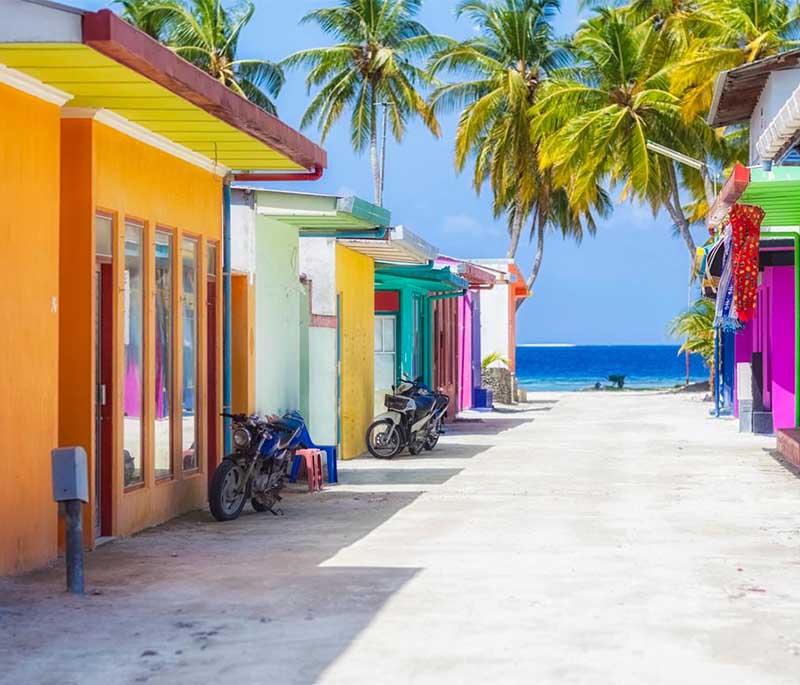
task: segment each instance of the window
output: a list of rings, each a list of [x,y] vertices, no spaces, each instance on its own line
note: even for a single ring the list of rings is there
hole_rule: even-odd
[[[199,468],[198,447],[198,423],[197,400],[198,382],[198,289],[199,285],[198,272],[198,240],[191,238],[183,238],[181,251],[183,295],[182,302],[183,349],[182,402],[182,435],[181,440],[183,471],[190,471]]]
[[[415,379],[423,375],[423,355],[422,324],[421,320],[422,310],[422,305],[419,297],[415,296],[413,299],[413,332],[412,336],[413,344],[413,352],[411,376]]]
[[[124,395],[123,404],[124,419],[123,432],[123,463],[125,488],[143,483],[142,412],[144,403],[143,388],[143,241],[144,227],[140,224],[130,221],[125,222],[125,238],[123,284],[123,337],[124,341],[123,390]]]
[[[394,385],[396,380],[396,317],[392,315],[377,315],[375,319],[375,390],[386,391]]]
[[[155,478],[160,479],[169,478],[173,476],[172,453],[173,420],[172,422],[173,356],[174,323],[173,318],[173,239],[170,233],[158,230],[155,235],[155,333],[155,406],[154,429],[154,458]]]
[[[107,215],[101,214],[95,215],[95,252],[98,257],[108,259],[112,259],[113,233],[113,219]]]

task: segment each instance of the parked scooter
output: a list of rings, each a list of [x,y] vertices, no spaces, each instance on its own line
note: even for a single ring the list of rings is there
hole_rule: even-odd
[[[255,511],[277,513],[274,508],[281,499],[280,493],[288,479],[295,452],[313,446],[303,418],[298,412],[291,412],[281,417],[268,417],[222,414],[233,421],[232,433],[233,453],[225,457],[215,471],[209,491],[209,505],[212,514],[217,521],[230,521],[239,517],[249,497]]]
[[[379,415],[367,429],[366,441],[369,452],[375,457],[381,459],[393,459],[407,446],[411,455],[418,455],[423,449],[431,451],[435,448],[443,431],[444,418],[451,399],[445,394],[431,390],[421,383],[421,378],[414,380],[404,378],[398,387],[393,388],[394,394],[385,396],[386,413]]]

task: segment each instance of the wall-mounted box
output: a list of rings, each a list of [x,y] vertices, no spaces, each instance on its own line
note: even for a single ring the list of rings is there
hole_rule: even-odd
[[[81,447],[65,447],[53,449],[51,453],[52,461],[52,473],[53,497],[56,502],[74,500],[89,501],[88,475],[88,462],[85,450]]]

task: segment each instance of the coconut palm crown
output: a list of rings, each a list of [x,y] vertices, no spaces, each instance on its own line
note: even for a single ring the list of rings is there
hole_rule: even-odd
[[[669,214],[693,261],[696,249],[688,220],[682,206],[678,173],[672,161],[649,150],[647,142],[655,142],[702,159],[713,138],[713,132],[699,116],[687,122],[682,115],[680,99],[670,91],[668,73],[671,64],[673,42],[651,22],[636,22],[622,10],[602,9],[582,26],[573,39],[577,65],[562,72],[544,84],[534,111],[532,132],[540,147],[540,162],[545,169],[551,169],[557,183],[567,186],[571,199],[579,207],[587,208],[596,201],[598,183],[622,188],[623,195],[647,202],[655,212],[664,208]]]
[[[382,205],[383,183],[378,146],[379,108],[385,107],[393,137],[399,142],[404,138],[410,118],[419,117],[430,131],[438,137],[441,133],[436,117],[421,91],[433,84],[432,76],[417,63],[447,43],[445,38],[431,34],[416,18],[421,8],[421,0],[341,0],[336,7],[313,10],[303,18],[302,23],[315,23],[338,42],[332,46],[307,49],[290,55],[281,63],[288,68],[301,66],[308,69],[306,82],[309,92],[318,87],[301,121],[301,128],[317,122],[324,142],[335,122],[349,109],[351,141],[355,151],[362,152],[369,148],[376,203]]]
[[[148,33],[237,93],[273,114],[277,112],[272,98],[277,96],[285,82],[281,67],[270,61],[261,59],[240,59],[238,55],[241,32],[251,20],[255,11],[255,4],[249,0],[227,7],[219,0],[122,0],[123,15],[127,20]]]
[[[457,170],[462,171],[470,159],[474,159],[473,183],[478,192],[487,181],[494,195],[494,210],[497,217],[506,211],[512,220],[509,229],[511,240],[509,256],[516,254],[523,223],[536,204],[535,196],[542,180],[537,173],[536,148],[531,138],[529,113],[542,83],[552,71],[569,64],[570,58],[564,44],[556,39],[552,22],[560,7],[560,0],[496,0],[492,2],[477,0],[463,0],[456,6],[456,14],[469,20],[475,28],[476,36],[462,42],[454,41],[433,57],[430,68],[434,74],[448,73],[459,76],[462,80],[440,86],[433,94],[432,102],[436,112],[462,109],[455,140],[455,162]]]

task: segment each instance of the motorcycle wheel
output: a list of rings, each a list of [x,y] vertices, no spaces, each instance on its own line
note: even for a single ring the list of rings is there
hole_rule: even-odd
[[[366,434],[366,442],[368,450],[373,457],[380,459],[392,459],[400,452],[403,446],[399,431],[392,421],[386,420],[373,422],[369,427]]]
[[[247,497],[246,487],[243,482],[245,474],[241,467],[230,459],[226,459],[216,468],[209,491],[209,505],[211,513],[216,520],[221,522],[232,521],[239,517],[244,507]]]
[[[424,446],[425,450],[431,451],[435,448],[438,443],[440,436],[438,428],[434,433],[430,434],[425,441]]]
[[[415,435],[412,438],[409,444],[409,451],[411,455],[415,456],[420,454],[425,446],[426,440]]]

